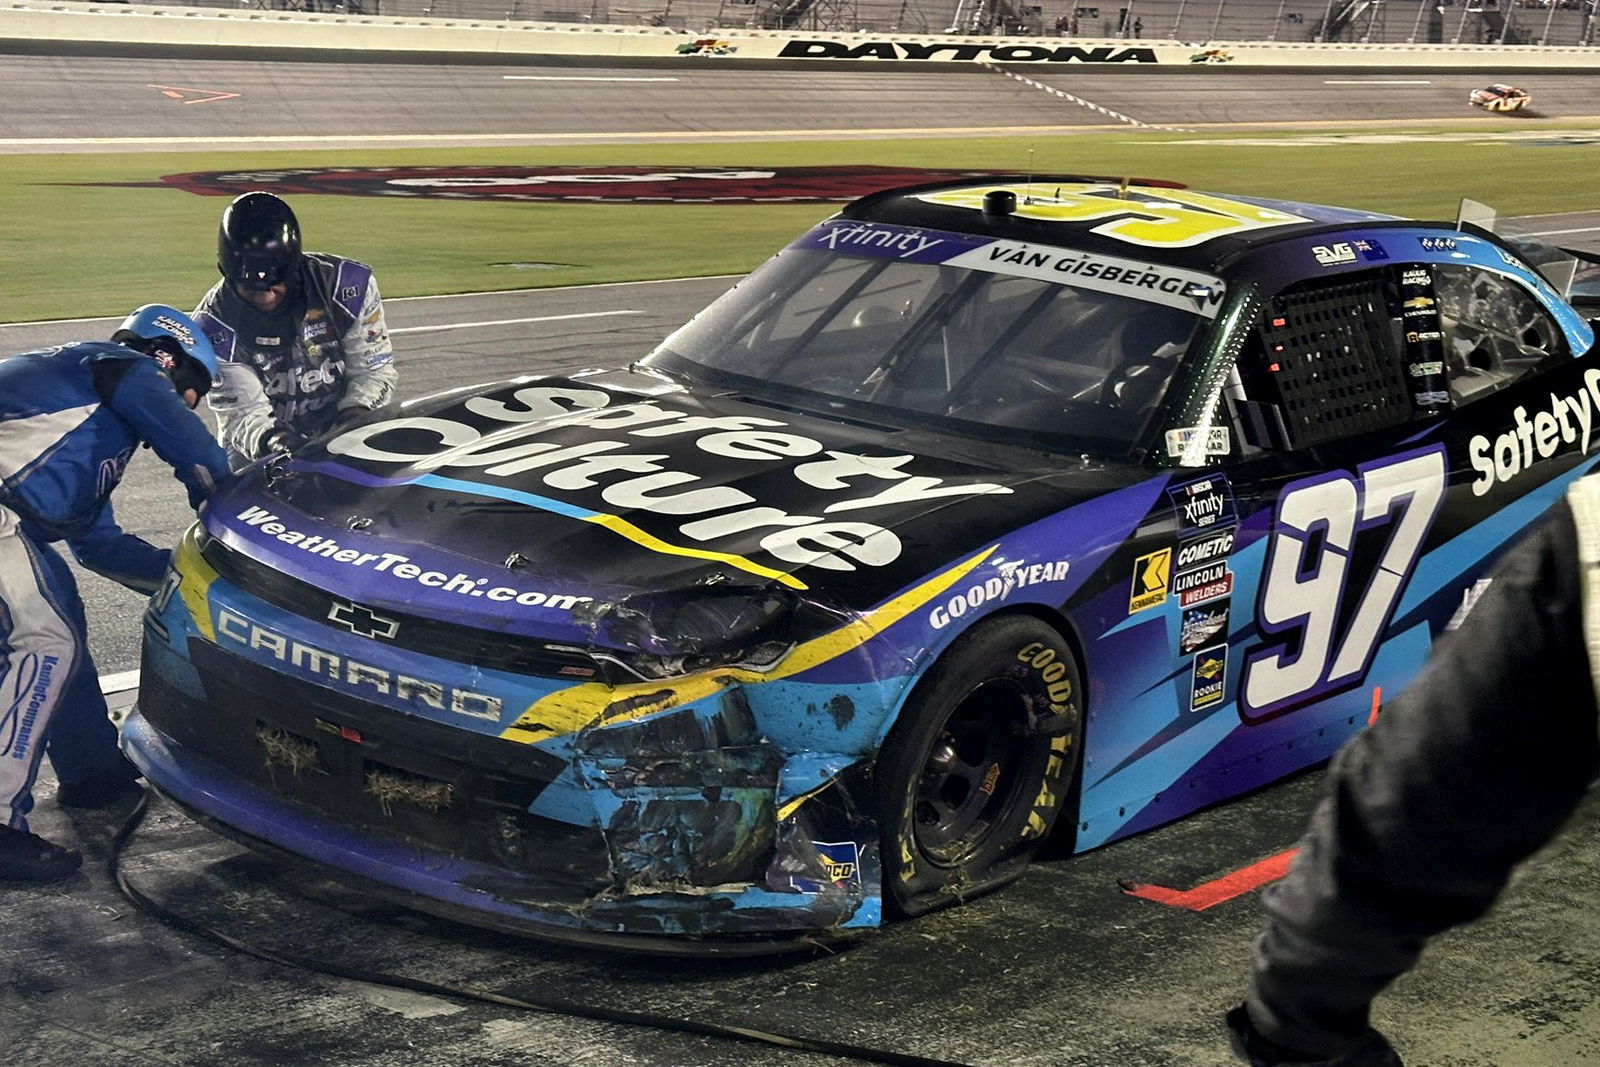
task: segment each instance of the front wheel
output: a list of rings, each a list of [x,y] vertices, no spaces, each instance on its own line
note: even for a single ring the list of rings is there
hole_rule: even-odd
[[[886,904],[901,916],[919,915],[1002,885],[1019,876],[1063,809],[1077,765],[1083,714],[1077,663],[1061,634],[1039,620],[1024,616],[1009,616],[983,623],[960,637],[919,683],[887,739],[878,762],[876,781]]]

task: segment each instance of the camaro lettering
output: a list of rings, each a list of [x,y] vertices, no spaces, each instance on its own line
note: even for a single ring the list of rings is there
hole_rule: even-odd
[[[596,390],[528,385],[511,394],[516,406],[492,398],[474,397],[464,405],[474,413],[514,424],[484,433],[457,421],[435,416],[410,417],[358,427],[329,441],[329,453],[379,463],[402,463],[426,470],[475,466],[491,477],[507,477],[537,469],[550,489],[573,492],[597,488],[602,502],[618,509],[683,518],[677,533],[703,543],[771,526],[779,529],[760,538],[760,549],[786,562],[837,570],[886,565],[899,557],[902,543],[894,533],[878,524],[831,516],[951,497],[1012,493],[1011,488],[988,482],[950,484],[938,477],[914,475],[902,470],[915,456],[872,456],[825,450],[822,442],[783,430],[783,421],[752,416],[706,416],[664,408],[653,401],[609,406],[609,394]],[[673,457],[661,452],[633,451],[636,443],[627,439],[593,440],[565,446],[534,439],[552,426],[542,421],[560,415],[558,426],[584,425],[638,441],[643,448],[656,438],[692,435],[695,448],[713,455],[750,462],[773,463],[805,459],[789,469],[795,480],[827,494],[857,489],[857,494],[826,503],[817,515],[794,515],[761,503],[743,490],[727,485],[701,486],[702,476],[662,466]],[[375,440],[396,429],[421,430],[437,437],[436,446],[415,452],[395,452]]]
[[[1476,435],[1469,441],[1470,464],[1479,475],[1472,485],[1474,495],[1482,496],[1499,483],[1509,482],[1539,459],[1549,458],[1566,446],[1576,444],[1581,455],[1590,450],[1595,411],[1600,408],[1600,369],[1590,369],[1584,373],[1585,390],[1565,397],[1551,392],[1548,407],[1530,415],[1526,408],[1520,405],[1513,410],[1514,427],[1491,439],[1484,435]]]
[[[219,609],[215,630],[217,634],[248,650],[264,651],[275,659],[305,674],[352,689],[368,689],[380,695],[394,697],[405,702],[472,718],[498,722],[503,708],[501,699],[492,695],[415,678],[339,655],[264,628],[227,608]]]

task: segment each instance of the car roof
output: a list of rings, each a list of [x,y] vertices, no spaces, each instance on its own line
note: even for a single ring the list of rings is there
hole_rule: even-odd
[[[1186,266],[1209,266],[1256,246],[1310,234],[1408,221],[1402,217],[1328,205],[1191,190],[1169,182],[1077,176],[1000,175],[977,180],[967,178],[889,190],[858,199],[840,212],[840,218],[1039,243]],[[1003,194],[1014,196],[1014,205],[1007,211]]]

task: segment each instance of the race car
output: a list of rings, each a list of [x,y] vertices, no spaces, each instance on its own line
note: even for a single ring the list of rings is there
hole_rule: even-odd
[[[1496,112],[1508,112],[1524,110],[1531,102],[1531,95],[1521,88],[1501,83],[1495,83],[1488,86],[1472,90],[1469,96],[1469,103],[1473,106]]]
[[[1115,180],[996,178],[948,181],[865,196],[803,234],[630,367],[459,388],[267,461],[217,490],[145,613],[140,694],[122,743],[153,785],[196,817],[245,840],[296,854],[430,910],[501,929],[664,952],[755,953],[928,912],[1012,881],[1046,840],[1080,853],[1160,825],[1325,759],[1410,680],[1497,556],[1595,461],[1600,384],[1592,326],[1519,251],[1484,228]]]

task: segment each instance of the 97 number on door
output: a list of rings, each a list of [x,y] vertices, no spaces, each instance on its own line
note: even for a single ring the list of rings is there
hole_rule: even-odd
[[[1287,638],[1253,651],[1244,666],[1239,702],[1240,716],[1247,722],[1260,721],[1361,681],[1420,555],[1427,534],[1443,502],[1447,470],[1445,451],[1439,447],[1361,465],[1354,477],[1340,471],[1292,483],[1280,495],[1258,601],[1257,622],[1263,635]],[[1341,633],[1339,623],[1357,533],[1388,523],[1393,527],[1372,576]],[[1316,533],[1323,534],[1319,551],[1310,551]],[[1291,652],[1289,638],[1298,635],[1298,650]]]

